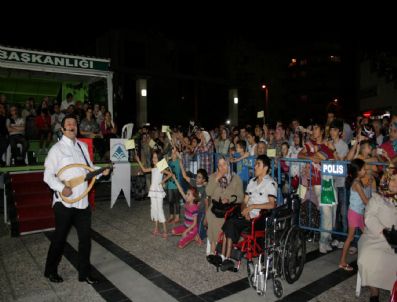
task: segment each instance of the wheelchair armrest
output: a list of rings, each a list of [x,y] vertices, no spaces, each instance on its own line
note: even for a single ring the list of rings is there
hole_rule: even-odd
[[[292,212],[287,203],[283,205],[279,206],[273,209],[272,212],[272,217],[274,218],[278,218],[285,217],[291,215],[291,211]]]
[[[255,227],[254,227],[256,222],[260,220],[264,220],[271,215],[271,211],[266,209],[262,209],[257,217],[251,219],[251,234],[253,235],[255,231]]]
[[[225,217],[225,220],[230,216],[233,214],[236,209],[237,208],[241,205],[240,204],[236,204],[234,205],[228,210],[227,210],[224,219]]]

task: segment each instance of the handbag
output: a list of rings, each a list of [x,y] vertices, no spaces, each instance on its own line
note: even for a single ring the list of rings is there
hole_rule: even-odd
[[[234,196],[234,200],[232,202],[226,203],[222,203],[221,198],[219,198],[219,201],[212,199],[212,206],[211,210],[214,215],[218,218],[224,218],[227,212],[232,208],[233,208],[237,200],[237,196],[236,195],[232,195],[233,198]]]

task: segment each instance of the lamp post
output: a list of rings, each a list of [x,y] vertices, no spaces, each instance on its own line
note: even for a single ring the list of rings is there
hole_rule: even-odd
[[[268,121],[269,116],[268,111],[268,86],[264,84],[261,86],[263,87],[261,88],[265,90],[265,102],[264,107],[265,113],[264,117],[265,115],[265,121]]]

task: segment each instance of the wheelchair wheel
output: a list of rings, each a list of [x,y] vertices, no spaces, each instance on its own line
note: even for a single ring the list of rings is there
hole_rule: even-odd
[[[273,281],[273,290],[274,294],[277,298],[281,298],[283,295],[283,288],[281,280],[278,278],[274,278]]]
[[[285,240],[284,245],[282,256],[282,264],[283,274],[287,283],[291,284],[298,280],[302,272],[305,263],[306,253],[306,242],[302,231],[297,226],[293,226],[289,231]]]
[[[254,283],[255,271],[255,267],[253,262],[251,261],[247,261],[247,275],[249,284],[251,288],[256,289],[255,282]]]

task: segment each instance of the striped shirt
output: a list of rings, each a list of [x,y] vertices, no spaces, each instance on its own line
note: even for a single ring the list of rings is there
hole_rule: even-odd
[[[186,228],[188,228],[192,225],[194,221],[194,217],[197,217],[198,213],[198,205],[196,204],[190,204],[190,205],[186,203],[185,206],[184,224]],[[197,223],[195,227],[196,229],[197,227]]]

